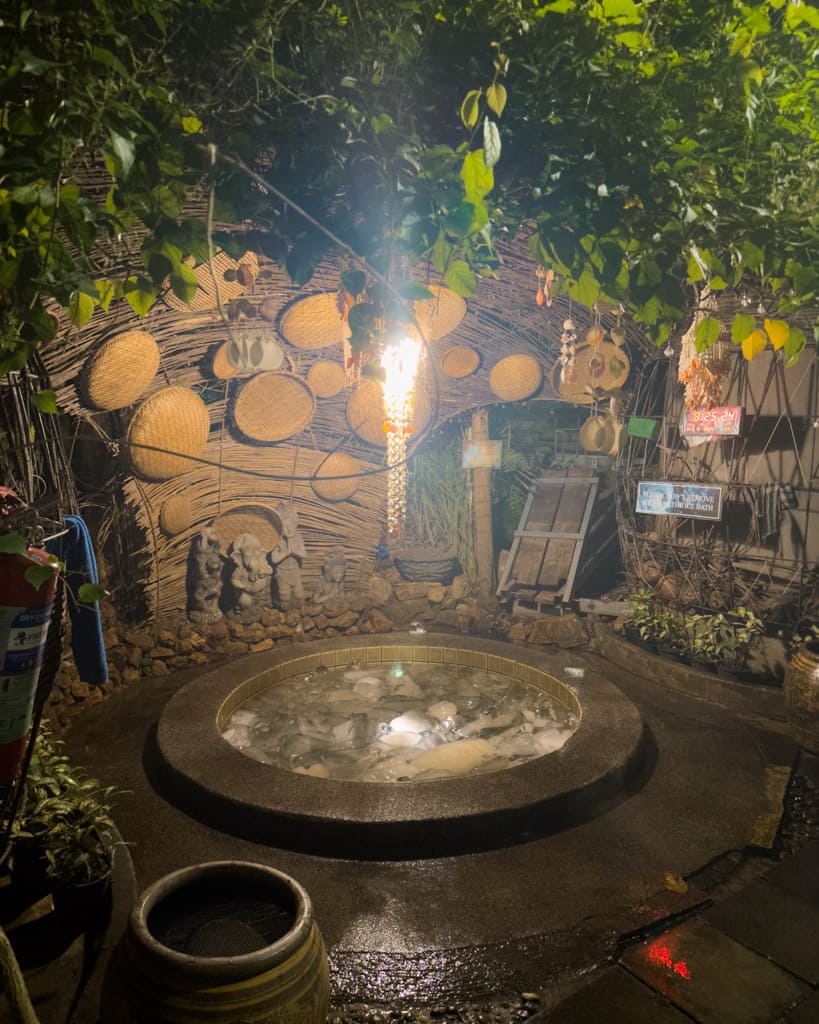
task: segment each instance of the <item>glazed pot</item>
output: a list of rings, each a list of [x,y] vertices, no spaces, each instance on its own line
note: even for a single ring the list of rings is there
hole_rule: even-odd
[[[329,997],[329,968],[322,938],[314,919],[311,901],[303,888],[286,874],[260,864],[236,861],[219,861],[187,867],[162,878],[147,888],[133,907],[121,952],[121,982],[129,1020],[141,1024],[240,1024],[288,1024],[324,1024]]]
[[[804,644],[793,657],[786,670],[784,682],[784,695],[789,726],[792,737],[804,748],[815,754],[819,754],[819,641],[811,641]]]

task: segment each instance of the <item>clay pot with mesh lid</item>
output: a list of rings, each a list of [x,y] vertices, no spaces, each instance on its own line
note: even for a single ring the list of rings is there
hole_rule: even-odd
[[[156,375],[160,361],[160,353],[154,336],[144,330],[130,330],[114,335],[93,355],[84,373],[81,388],[85,398],[90,405],[101,410],[115,410],[131,405],[141,397]]]
[[[139,406],[129,426],[127,441],[131,463],[136,474],[151,480],[165,480],[196,467],[195,458],[201,454],[207,442],[210,428],[210,420],[207,406],[196,393],[184,387],[173,386],[163,389],[147,399]]]

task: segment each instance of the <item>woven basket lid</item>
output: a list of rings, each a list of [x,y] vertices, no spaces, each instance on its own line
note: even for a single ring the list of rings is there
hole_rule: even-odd
[[[630,370],[630,361],[623,349],[607,341],[594,346],[581,346],[577,348],[573,367],[563,367],[559,362],[555,364],[552,378],[554,389],[558,395],[566,401],[578,404],[589,404],[594,399],[590,389],[596,388],[607,390],[624,385]]]
[[[343,367],[338,363],[327,360],[317,360],[309,370],[306,379],[309,386],[317,398],[326,398],[335,397],[346,385],[346,375]]]
[[[526,354],[514,354],[500,360],[491,370],[489,380],[490,389],[499,398],[505,401],[518,401],[531,397],[542,386],[543,374],[541,363],[534,357]]]
[[[198,395],[185,387],[173,386],[163,389],[147,399],[139,406],[130,424],[127,438],[132,466],[138,475],[154,480],[167,479],[194,468],[193,460],[179,456],[197,457],[206,445],[210,428],[210,421],[207,407]]]
[[[302,379],[290,373],[267,372],[254,375],[241,388],[236,397],[233,408],[233,415],[236,426],[247,437],[255,441],[268,442],[280,441],[295,435],[305,428],[312,419],[315,407],[315,401],[312,391]]]
[[[154,378],[160,363],[159,349],[153,335],[141,330],[128,330],[109,339],[93,357],[88,367],[85,385],[86,396],[89,403],[98,409],[111,410],[127,407],[139,399]]]
[[[167,305],[173,309],[184,312],[210,310],[218,308],[217,293],[214,278],[218,284],[218,296],[223,304],[239,297],[244,294],[259,272],[258,259],[255,253],[247,252],[237,262],[223,252],[219,250],[211,260],[193,269],[199,286],[190,303],[184,303],[170,288],[165,294],[164,299]]]
[[[171,536],[181,533],[190,526],[192,518],[192,509],[190,497],[185,494],[176,494],[169,498],[163,505],[160,512],[159,521],[160,527],[165,534]]]
[[[382,385],[378,380],[364,377],[348,399],[346,413],[348,425],[364,441],[382,447],[386,447],[386,434],[384,430],[385,418],[383,404]],[[415,433],[421,432],[428,423],[431,416],[430,399],[422,385],[416,391],[414,407],[413,428]]]
[[[269,551],[278,544],[281,536],[280,521],[273,509],[259,505],[237,505],[227,509],[218,516],[212,524],[219,536],[223,550],[227,550],[232,542],[243,533],[249,533],[257,537],[265,551]]]
[[[234,376],[238,371],[228,357],[229,342],[225,341],[220,344],[213,352],[211,363],[212,374],[215,378],[225,380]]]
[[[336,306],[336,292],[329,292],[311,295],[300,299],[289,306],[282,315],[279,325],[279,333],[294,347],[304,350],[316,350],[339,344],[351,335],[347,322],[342,320]]]
[[[339,502],[350,498],[358,489],[360,482],[360,466],[356,459],[342,452],[336,452],[331,454],[319,465],[311,482],[311,486],[318,497],[330,502]],[[342,479],[324,479],[338,477]]]
[[[434,286],[429,289],[435,297],[429,300],[419,300],[414,303],[414,313],[424,339],[429,342],[436,341],[452,331],[460,324],[466,314],[466,303],[463,298],[445,287]],[[411,336],[417,333],[413,326],[409,331]]]
[[[448,377],[456,379],[465,378],[476,371],[480,363],[480,355],[475,349],[465,345],[459,345],[448,349],[441,362],[441,371]]]

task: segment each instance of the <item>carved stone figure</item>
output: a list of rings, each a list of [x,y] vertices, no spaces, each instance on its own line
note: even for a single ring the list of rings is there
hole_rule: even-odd
[[[255,535],[248,533],[242,533],[235,538],[230,548],[231,570],[230,581],[235,597],[234,609],[243,620],[254,621],[259,618],[263,609],[270,604],[270,582],[273,571],[266,560],[262,545]]]
[[[275,570],[276,595],[279,608],[283,610],[300,607],[305,598],[301,569],[302,561],[306,554],[304,543],[298,529],[298,518],[295,506],[289,502],[280,502],[276,509],[282,528],[281,537],[278,543],[269,554],[269,559]]]
[[[342,548],[336,547],[330,551],[322,565],[318,588],[314,596],[314,603],[322,604],[331,599],[336,599],[344,597],[344,578],[347,568],[346,557]]]
[[[222,586],[222,569],[224,560],[220,550],[221,542],[217,531],[211,527],[206,527],[195,536],[191,548],[188,571],[190,608],[189,616],[192,620],[200,622],[215,622],[223,616],[219,606],[219,598]]]

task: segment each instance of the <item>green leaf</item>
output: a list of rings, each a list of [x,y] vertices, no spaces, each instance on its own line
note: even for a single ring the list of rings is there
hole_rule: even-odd
[[[507,91],[503,84],[498,83],[494,83],[486,89],[486,98],[488,107],[499,117],[501,116],[505,107],[507,100]]]
[[[180,123],[184,132],[187,134],[197,134],[201,132],[203,127],[202,122],[196,116],[190,115],[188,116],[184,116],[180,119]]]
[[[91,318],[94,312],[95,302],[93,298],[78,289],[72,294],[70,302],[68,314],[71,321],[79,327],[84,326]]]
[[[56,393],[52,390],[47,389],[30,395],[30,401],[41,413],[48,414],[54,414],[59,412]]]
[[[744,339],[741,344],[743,354],[746,360],[750,361],[757,357],[766,347],[768,340],[763,331],[757,329]]]
[[[428,287],[420,282],[414,281],[401,282],[396,289],[403,299],[410,301],[422,301],[433,300],[435,297]]]
[[[24,579],[36,590],[38,590],[44,585],[55,578],[55,565],[32,565],[24,572]]]
[[[704,317],[697,326],[695,333],[695,347],[697,352],[700,353],[710,348],[715,344],[719,337],[721,326],[720,322],[716,318],[710,317]]]
[[[615,19],[621,24],[640,22],[640,16],[634,0],[603,0],[603,13],[606,19]]]
[[[786,366],[792,366],[797,362],[806,345],[806,337],[803,331],[799,328],[791,326],[789,334],[784,346],[784,350],[786,358]]]
[[[476,277],[466,262],[460,260],[456,260],[451,262],[446,271],[444,280],[447,286],[459,296],[468,297],[475,294],[476,286]]]
[[[378,312],[377,307],[371,303],[361,303],[351,307],[348,314],[348,322],[350,329],[353,333],[360,331],[370,332],[374,327],[374,321]]]
[[[146,316],[157,297],[157,292],[153,284],[149,279],[142,276],[131,276],[124,281],[123,290],[124,297],[139,316]]]
[[[598,281],[590,269],[586,267],[581,274],[579,279],[570,286],[569,293],[572,299],[577,302],[588,307],[592,307],[599,297],[601,289]]]
[[[109,308],[111,301],[115,298],[117,289],[115,282],[106,279],[96,281],[97,297],[98,303],[103,310],[107,312]]]
[[[170,274],[170,284],[174,293],[182,302],[189,304],[193,299],[199,286],[197,277],[193,269],[188,265],[184,263],[180,263]]]
[[[756,321],[754,316],[746,314],[737,314],[732,322],[731,335],[732,341],[736,344],[741,344],[743,340],[751,334],[755,327]]]
[[[454,253],[454,247],[447,240],[443,232],[440,232],[431,252],[432,262],[433,268],[439,273],[444,274],[449,263]]]
[[[474,204],[479,203],[494,186],[494,177],[492,169],[486,167],[483,150],[476,150],[467,154],[462,165],[460,176],[464,184],[466,199]]]
[[[361,294],[364,290],[366,282],[366,274],[362,271],[354,270],[344,271],[341,275],[341,283],[344,288],[351,296],[356,297]]]
[[[91,604],[103,599],[106,595],[106,591],[100,584],[94,583],[84,583],[79,588],[77,596],[80,602]]]
[[[489,169],[493,168],[497,163],[501,155],[501,143],[500,134],[497,125],[487,117],[485,117],[483,128],[483,153],[485,166]]]
[[[369,350],[372,344],[372,338],[369,332],[363,331],[353,331],[348,340],[348,344],[353,351],[365,351]]]
[[[132,141],[112,131],[111,136],[112,149],[120,163],[123,177],[127,177],[133,165],[135,158],[135,149]]]
[[[460,116],[463,124],[469,128],[473,127],[477,124],[479,113],[479,102],[482,90],[470,90],[463,99],[460,109]]]
[[[12,532],[10,533],[0,533],[0,553],[9,554],[25,554],[27,550],[27,545],[25,539],[19,534]]]
[[[396,126],[391,116],[386,113],[381,113],[371,117],[371,126],[375,134],[379,135],[391,130],[395,130]]]
[[[576,0],[552,0],[552,2],[547,4],[537,11],[537,16],[541,17],[548,12],[562,14],[567,13],[573,10],[576,6]]]

